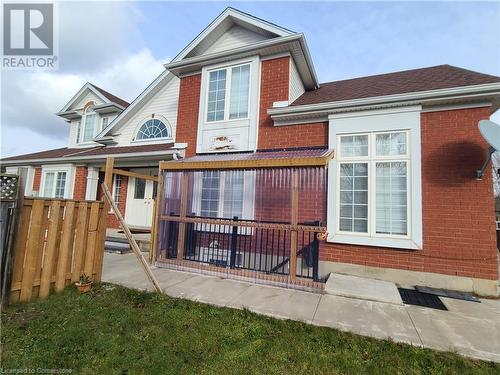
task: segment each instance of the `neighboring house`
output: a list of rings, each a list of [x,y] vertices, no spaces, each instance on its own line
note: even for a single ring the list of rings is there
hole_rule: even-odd
[[[474,174],[486,157],[487,145],[477,129],[478,120],[489,118],[500,106],[500,78],[446,65],[324,83],[319,83],[304,35],[289,30],[228,7],[170,62],[163,73],[130,104],[89,83],[84,86],[57,115],[66,119],[71,129],[68,147],[2,159],[2,163],[10,172],[20,167],[26,176],[26,195],[94,200],[100,196],[98,184],[106,156],[114,156],[117,167],[145,174],[158,175],[158,161],[192,157],[196,155],[230,153],[236,158],[241,153],[283,150],[283,156],[295,150],[316,155],[331,149],[335,154],[328,166],[325,218],[329,237],[320,247],[321,274],[334,271],[375,277],[405,283],[448,287],[492,295],[496,294],[498,275],[491,173],[478,182]],[[257,209],[247,195],[256,190],[255,180],[243,174],[236,189],[216,173],[205,171],[199,200],[192,209],[209,217],[252,214]],[[135,226],[150,226],[156,187],[152,182],[123,176],[114,178],[112,193],[128,223]],[[110,225],[117,228],[117,222],[110,219]],[[347,174],[353,184],[345,183]]]

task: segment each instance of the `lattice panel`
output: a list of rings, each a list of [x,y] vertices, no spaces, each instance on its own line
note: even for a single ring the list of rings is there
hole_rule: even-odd
[[[19,176],[10,174],[0,174],[0,201],[16,201],[19,180]]]

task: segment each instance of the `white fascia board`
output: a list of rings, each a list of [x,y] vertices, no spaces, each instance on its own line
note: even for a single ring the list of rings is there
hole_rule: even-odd
[[[313,63],[302,33],[298,33],[290,35],[271,39],[249,45],[227,50],[204,55],[197,56],[178,61],[174,61],[164,65],[166,69],[170,70],[174,74],[181,76],[185,73],[180,70],[190,69],[198,71],[204,66],[208,65],[212,65],[230,60],[243,58],[257,54],[266,56],[261,52],[272,48],[294,43],[299,43],[301,53],[304,57],[305,65],[302,65],[296,61],[298,68],[302,67],[302,69],[298,69],[305,86],[310,89],[319,87],[319,85]]]
[[[159,91],[160,87],[159,86],[163,81],[165,85],[175,76],[169,72],[170,71],[165,70],[140,94],[136,97],[128,107],[122,112],[102,131],[94,138],[97,139],[103,137],[109,134],[119,124],[127,120],[131,116],[132,116],[139,110],[143,100],[148,98],[150,94],[153,94]]]
[[[232,17],[253,25],[257,27],[280,36],[284,36],[293,34],[293,32],[279,26],[253,16],[242,12],[230,7],[228,7],[185,47],[171,62],[176,62],[182,60],[187,55],[218,26],[228,17]]]
[[[201,63],[210,63],[214,60],[234,55],[235,57],[239,54],[258,51],[260,49],[271,47],[275,45],[289,42],[298,41],[303,38],[303,34],[294,34],[285,36],[266,40],[252,44],[248,46],[244,46],[203,55],[193,57],[178,61],[179,60],[174,60],[171,62],[163,65],[166,69],[173,70],[177,68],[200,64]]]
[[[88,82],[70,99],[70,100],[56,115],[60,116],[63,113],[78,99],[79,99],[87,89],[91,91],[96,95],[102,100],[105,102],[110,103],[110,100],[106,98],[106,97],[93,87],[93,85]]]
[[[403,94],[390,95],[348,100],[307,105],[294,106],[290,106],[283,108],[271,108],[266,111],[273,119],[282,116],[309,113],[329,112],[339,108],[352,107],[352,108],[369,105],[384,104],[398,105],[413,100],[416,104],[435,99],[464,99],[487,95],[500,96],[500,83],[486,84],[425,91],[407,93]]]
[[[167,150],[159,151],[140,152],[132,153],[112,154],[96,155],[64,157],[60,158],[42,159],[28,159],[22,160],[2,161],[2,165],[20,166],[33,165],[37,165],[41,163],[52,164],[60,164],[64,162],[82,162],[97,161],[105,159],[108,157],[112,157],[116,159],[131,158],[143,158],[159,156],[172,154],[177,153],[179,149],[183,149],[180,147],[176,148],[171,148]]]

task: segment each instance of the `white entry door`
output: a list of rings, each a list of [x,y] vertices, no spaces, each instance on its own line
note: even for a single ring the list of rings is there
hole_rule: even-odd
[[[154,199],[156,196],[157,183],[152,181],[138,178],[130,177],[128,181],[127,198],[125,214],[125,220],[128,225],[140,227],[151,227],[152,223],[152,218],[154,203]]]

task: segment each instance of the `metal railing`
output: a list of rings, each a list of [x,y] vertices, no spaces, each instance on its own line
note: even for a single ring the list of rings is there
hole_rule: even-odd
[[[162,240],[160,244],[160,256],[169,259],[180,259],[204,263],[225,268],[251,270],[269,274],[290,275],[290,251],[296,251],[296,269],[294,275],[318,281],[319,249],[319,242],[316,234],[322,230],[319,222],[299,223],[294,229],[289,223],[279,222],[269,222],[249,220],[239,220],[237,216],[232,219],[217,219],[193,215],[189,215],[181,221],[180,217],[172,214],[167,217],[162,218]],[[185,226],[182,256],[179,256],[179,226],[182,221]],[[291,232],[297,230],[296,248],[292,250]]]

